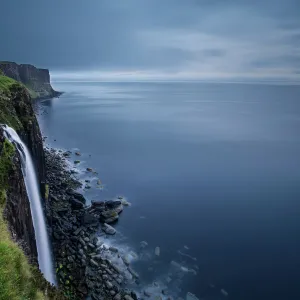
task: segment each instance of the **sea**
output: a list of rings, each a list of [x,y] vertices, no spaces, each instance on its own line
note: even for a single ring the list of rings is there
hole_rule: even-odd
[[[140,276],[134,287],[143,294],[145,290],[163,297],[185,298],[188,292],[203,300],[279,300],[300,299],[300,105],[300,86],[244,83],[160,82],[90,82],[58,81],[53,83],[54,89],[65,92],[60,98],[41,100],[35,103],[38,119],[48,146],[72,151],[70,166],[78,171],[78,177],[83,183],[83,192],[88,201],[116,199],[121,196],[129,203],[114,226],[117,231],[116,235],[105,238],[106,243],[117,247],[127,254],[133,268]],[[87,172],[85,168],[93,168],[96,173]],[[81,153],[81,157],[74,155],[76,151]],[[74,164],[74,160],[80,160],[80,164]]]

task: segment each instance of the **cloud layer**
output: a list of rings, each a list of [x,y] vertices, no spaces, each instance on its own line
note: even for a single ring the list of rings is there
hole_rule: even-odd
[[[283,1],[209,0],[163,0],[128,0],[124,1],[92,0],[84,2],[80,0],[48,1],[49,2],[35,0],[23,1],[12,0],[4,2],[4,11],[10,12],[1,18],[0,34],[7,41],[1,45],[0,56],[1,60],[12,60],[24,63],[31,63],[52,69],[57,78],[67,77],[97,79],[108,78],[149,79],[257,79],[291,81],[300,81],[300,20],[298,16],[300,9],[299,1],[289,0]]]

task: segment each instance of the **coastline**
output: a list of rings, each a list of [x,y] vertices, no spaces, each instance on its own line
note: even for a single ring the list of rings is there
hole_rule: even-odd
[[[113,235],[116,231],[111,225],[107,224],[116,221],[118,215],[123,209],[122,199],[114,201],[92,201],[91,206],[86,206],[86,201],[83,195],[75,191],[82,185],[74,176],[74,172],[68,169],[67,164],[67,158],[69,152],[64,152],[52,148],[50,149],[45,149],[46,165],[46,175],[48,195],[46,195],[46,216],[48,221],[50,234],[52,241],[53,252],[56,263],[56,273],[59,284],[63,286],[72,299],[72,293],[76,295],[77,299],[84,299],[89,295],[93,299],[124,299],[128,300],[137,299],[136,293],[125,289],[128,282],[138,279],[138,275],[129,265],[125,258],[120,255],[117,248],[105,246],[104,242],[106,235]],[[107,259],[107,253],[120,259],[123,263],[123,267],[126,272],[127,279],[120,268]]]

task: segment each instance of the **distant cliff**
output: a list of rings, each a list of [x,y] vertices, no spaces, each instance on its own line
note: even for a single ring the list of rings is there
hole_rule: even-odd
[[[14,79],[19,82],[23,83],[26,87],[31,95],[32,98],[46,98],[57,97],[62,94],[54,90],[51,85],[50,80],[50,75],[48,69],[41,69],[37,68],[32,65],[28,64],[19,64],[12,62],[0,62],[0,71],[6,76]]]

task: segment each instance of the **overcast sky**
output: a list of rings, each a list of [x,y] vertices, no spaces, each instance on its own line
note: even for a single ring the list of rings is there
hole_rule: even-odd
[[[300,79],[300,0],[138,0],[3,0],[1,4],[0,33],[1,37],[0,60],[11,60],[20,63],[30,63],[40,67],[49,68],[56,78],[72,77],[77,78],[119,78],[198,79],[228,79],[241,78],[270,79],[295,81]]]

